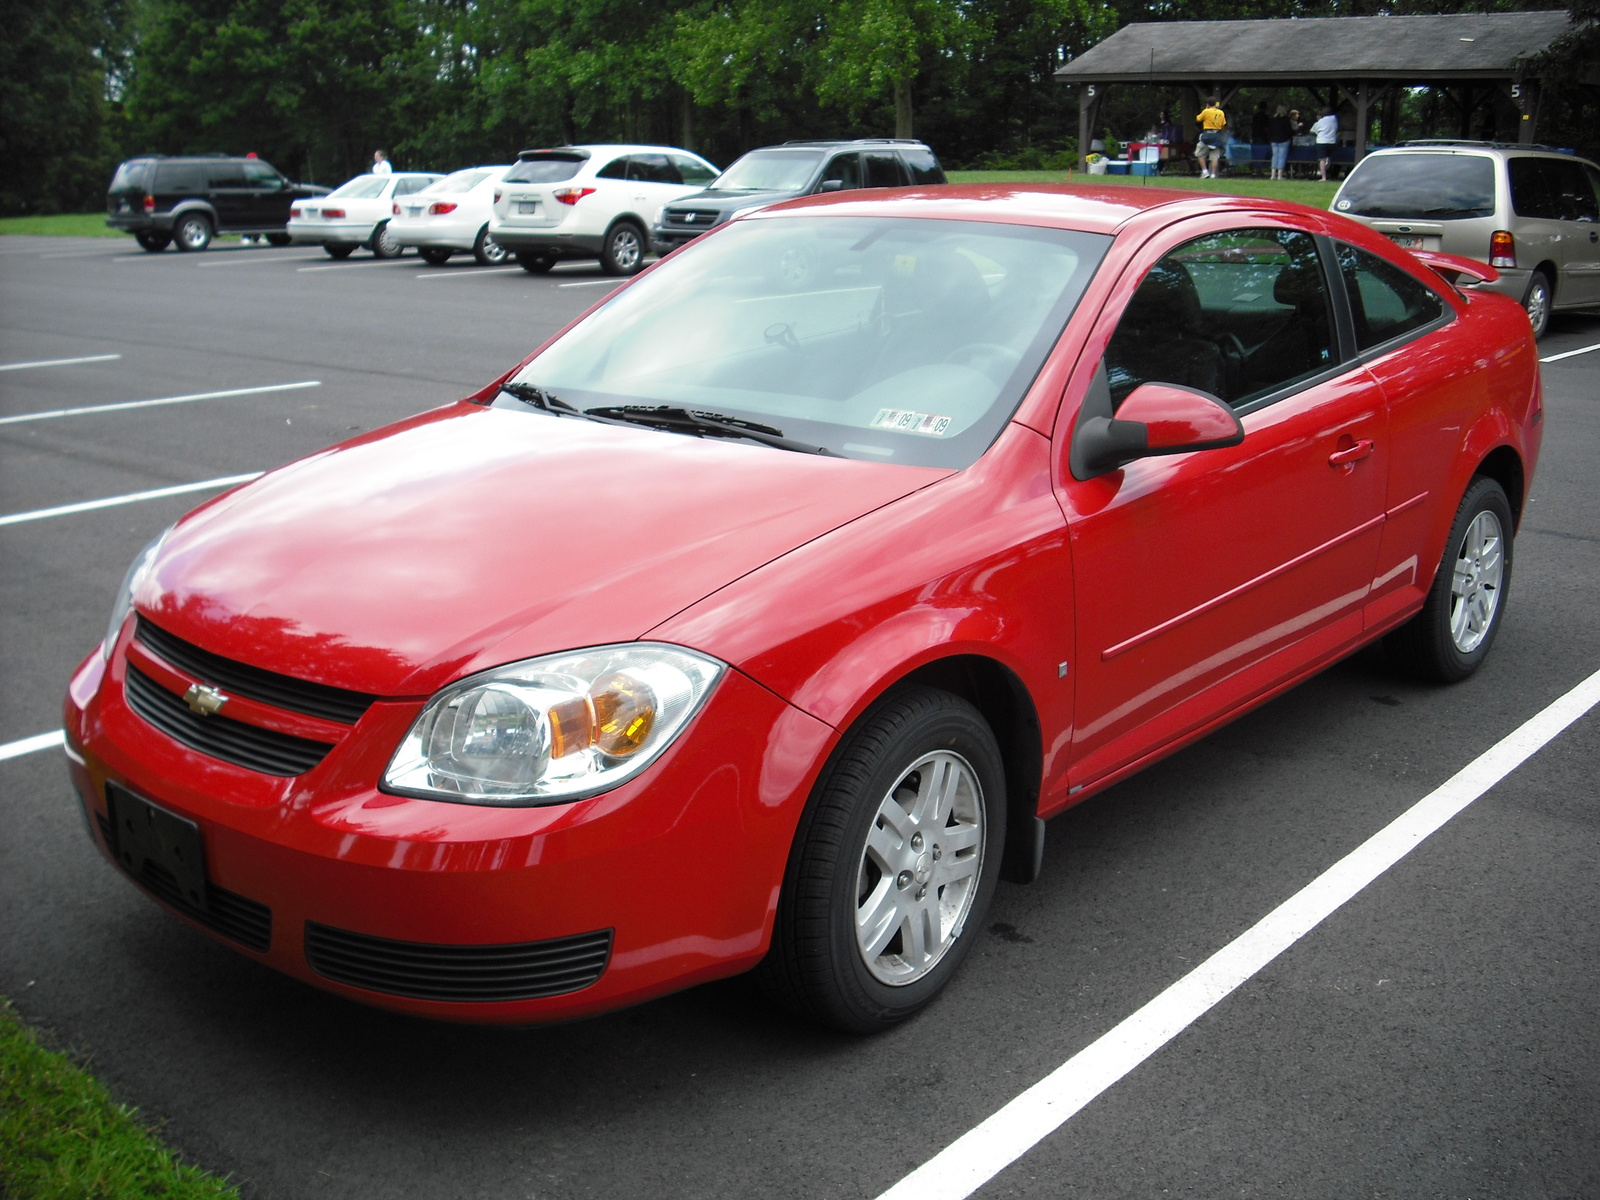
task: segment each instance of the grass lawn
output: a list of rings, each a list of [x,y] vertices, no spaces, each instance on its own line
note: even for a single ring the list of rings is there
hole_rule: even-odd
[[[61,1053],[44,1048],[35,1032],[23,1024],[8,1002],[0,998],[0,1196],[10,1200],[217,1200],[239,1200],[238,1192],[216,1177],[180,1162],[129,1109],[114,1102],[105,1088]]]
[[[1151,186],[1288,200],[1327,210],[1338,187],[1336,182],[1291,180],[1277,181],[1245,174],[1232,175],[1214,180],[1204,180],[1196,176],[1157,176],[1153,177],[1091,176],[1055,171],[950,171],[947,175],[951,183],[1017,182],[1095,184],[1138,187]]]
[[[68,236],[129,237],[126,233],[108,228],[105,223],[105,214],[101,212],[0,218],[0,234]]]

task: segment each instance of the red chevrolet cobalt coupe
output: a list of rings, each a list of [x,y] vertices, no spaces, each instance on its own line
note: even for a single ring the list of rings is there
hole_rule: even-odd
[[[351,999],[449,1020],[527,1022],[591,1014],[754,968],[786,1004],[847,1030],[881,1029],[927,1005],[959,967],[999,880],[1034,877],[1047,819],[1382,636],[1411,669],[1450,682],[1481,664],[1505,615],[1515,530],[1541,443],[1540,374],[1526,314],[1506,297],[1470,287],[1490,269],[1437,255],[1425,262],[1340,216],[1268,201],[1151,191],[986,187],[831,194],[747,215],[661,262],[478,394],[276,470],[195,510],[143,552],[130,570],[105,639],[72,678],[65,723],[75,782],[102,852],[170,910],[265,964]]]

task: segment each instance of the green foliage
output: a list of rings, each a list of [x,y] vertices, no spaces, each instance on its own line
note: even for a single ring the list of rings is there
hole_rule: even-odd
[[[212,1176],[180,1161],[137,1121],[134,1110],[114,1102],[105,1088],[63,1054],[43,1048],[36,1033],[23,1024],[7,1001],[0,1000],[0,1196],[19,1200],[238,1200],[238,1191]]]

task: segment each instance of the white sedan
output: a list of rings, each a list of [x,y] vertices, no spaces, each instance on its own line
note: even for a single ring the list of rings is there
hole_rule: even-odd
[[[532,273],[547,272],[556,261],[571,258],[598,258],[607,274],[630,275],[639,270],[650,247],[649,232],[665,203],[702,191],[719,175],[718,168],[693,153],[673,147],[606,144],[523,150],[495,193],[490,235]]]
[[[510,168],[510,164],[467,168],[452,173],[428,187],[393,204],[389,233],[400,246],[416,246],[423,259],[430,265],[442,265],[456,252],[470,252],[481,266],[503,263],[509,254],[490,236],[489,229],[495,187]]]
[[[363,174],[351,179],[330,194],[297,203],[291,208],[287,231],[291,239],[297,244],[320,244],[334,259],[344,259],[363,245],[380,258],[397,258],[405,249],[388,232],[395,202],[422,190],[443,177],[437,173],[405,172],[388,175]]]

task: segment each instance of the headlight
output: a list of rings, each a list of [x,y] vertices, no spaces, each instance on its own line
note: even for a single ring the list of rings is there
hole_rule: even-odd
[[[133,561],[124,577],[116,598],[102,649],[104,657],[109,660],[115,642],[132,607],[134,591],[142,582],[166,538],[171,531],[170,527],[140,551]]]
[[[383,790],[405,795],[483,805],[520,806],[571,801],[604,792],[640,772],[666,748],[702,704],[724,669],[718,661],[674,646],[634,643],[559,654],[503,666],[456,683],[434,696],[414,723],[382,777]]]

